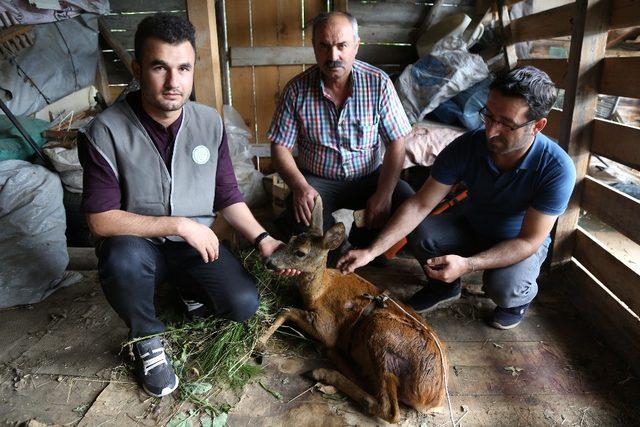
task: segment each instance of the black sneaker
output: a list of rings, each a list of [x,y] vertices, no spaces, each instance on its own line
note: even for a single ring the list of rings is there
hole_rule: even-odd
[[[150,395],[156,397],[162,397],[171,393],[178,387],[179,381],[165,352],[159,337],[154,337],[134,343],[134,353],[136,360],[136,371],[139,381],[146,392]]]
[[[433,310],[438,307],[441,307],[459,298],[461,294],[461,286],[460,281],[456,283],[430,283],[428,284],[406,301],[406,304],[413,308],[418,313],[423,314]]]
[[[522,321],[529,306],[529,304],[525,304],[520,306],[509,308],[505,308],[497,306],[494,311],[493,320],[491,324],[493,327],[504,330],[514,328]]]

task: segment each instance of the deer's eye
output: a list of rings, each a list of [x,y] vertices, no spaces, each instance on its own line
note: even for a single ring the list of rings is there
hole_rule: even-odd
[[[307,255],[302,251],[298,250],[296,251],[295,251],[294,255],[297,257],[301,258]]]

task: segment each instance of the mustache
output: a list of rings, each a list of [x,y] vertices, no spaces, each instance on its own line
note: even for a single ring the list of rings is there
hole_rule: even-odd
[[[495,136],[491,138],[490,137],[489,142],[500,142],[504,143],[506,142],[503,137],[497,136]]]
[[[326,67],[331,69],[336,68],[344,68],[344,62],[339,60],[337,61],[332,61],[330,60],[325,62]]]
[[[171,89],[173,90],[165,90],[161,93],[164,95],[183,95],[182,91],[178,91]]]

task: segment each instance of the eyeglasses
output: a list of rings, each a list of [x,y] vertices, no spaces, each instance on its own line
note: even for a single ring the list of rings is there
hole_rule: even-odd
[[[497,124],[508,130],[512,132],[518,129],[526,126],[536,121],[535,119],[519,125],[510,125],[503,122],[492,117],[489,112],[486,106],[479,111],[479,113],[482,121],[487,127],[493,124]]]

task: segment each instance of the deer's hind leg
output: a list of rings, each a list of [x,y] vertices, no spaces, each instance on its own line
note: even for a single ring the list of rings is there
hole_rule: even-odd
[[[311,376],[317,381],[334,386],[343,393],[364,407],[367,413],[371,415],[378,415],[378,405],[375,398],[368,393],[359,386],[337,370],[322,368],[311,370]]]
[[[393,423],[399,422],[400,418],[400,410],[398,400],[398,386],[399,382],[398,378],[395,374],[388,372],[383,372],[382,376],[380,379],[378,397],[379,411],[377,415],[381,418]]]

